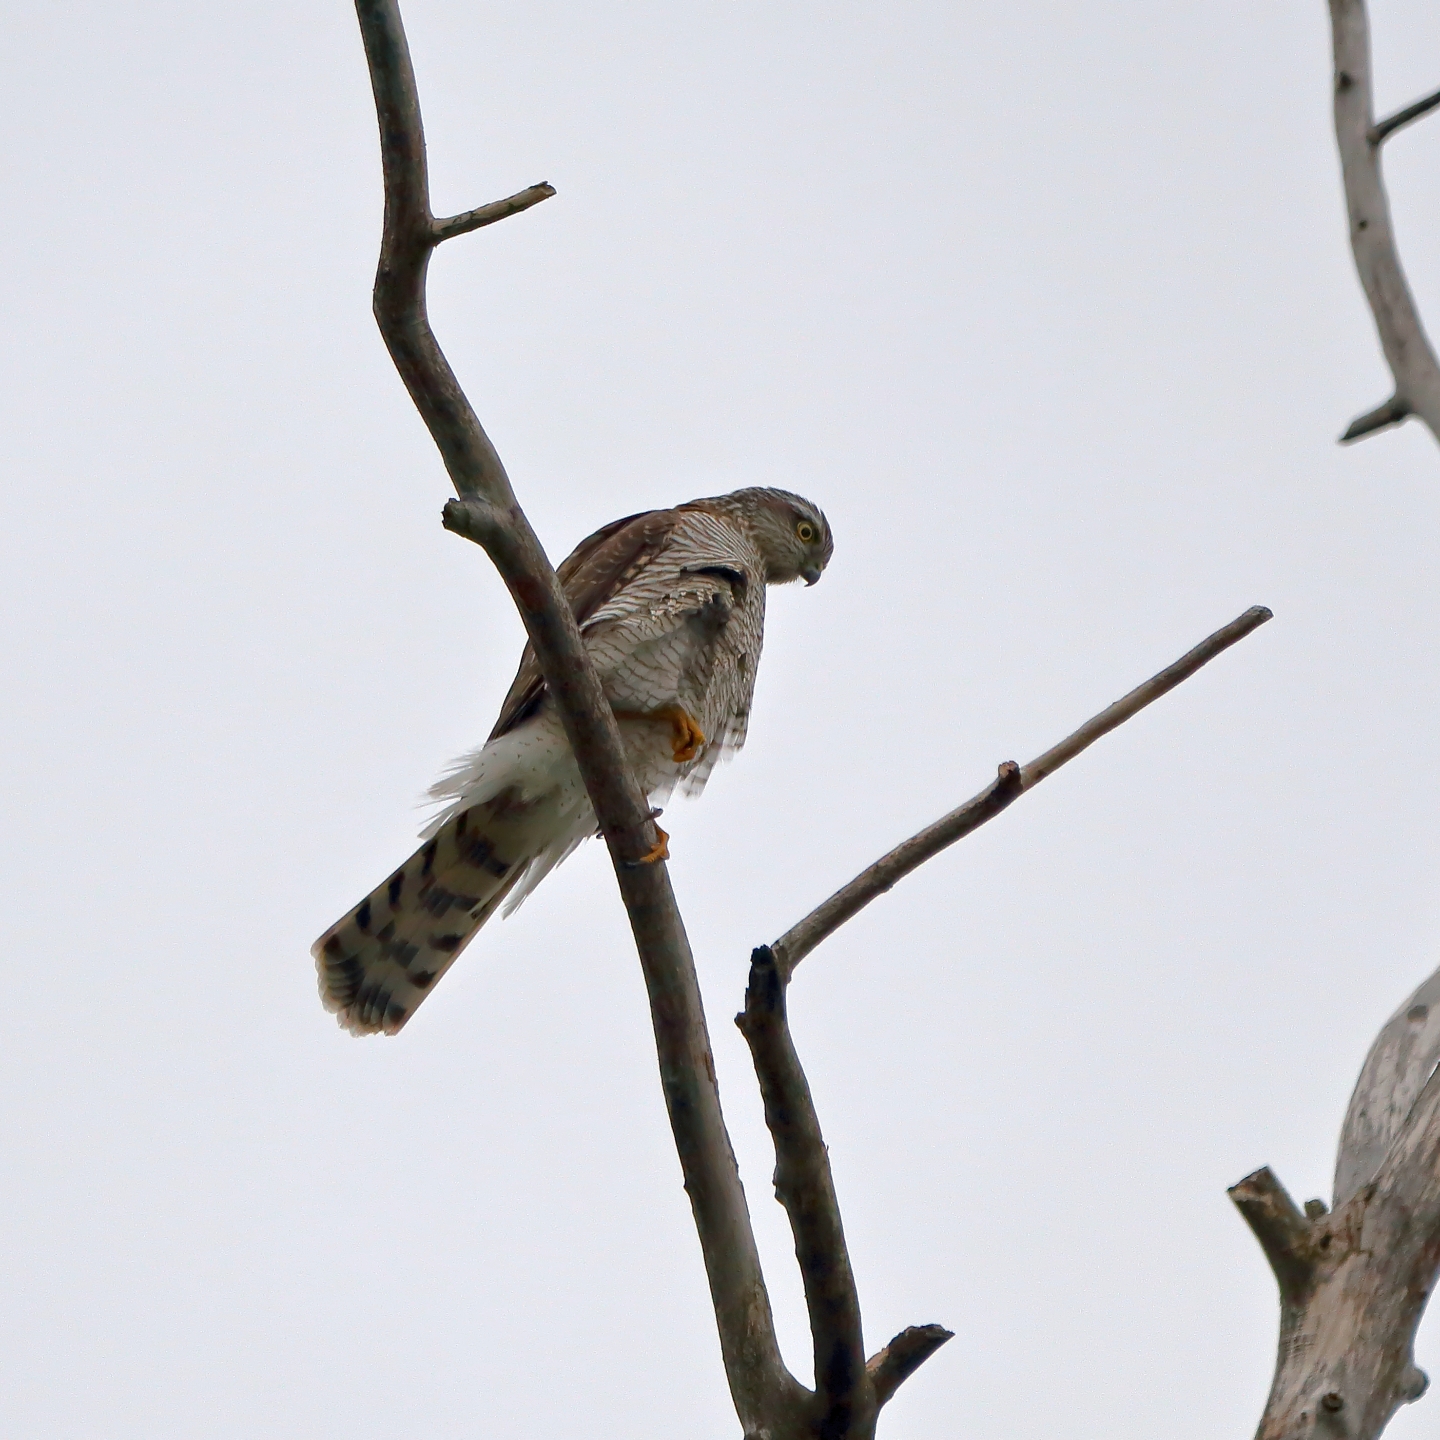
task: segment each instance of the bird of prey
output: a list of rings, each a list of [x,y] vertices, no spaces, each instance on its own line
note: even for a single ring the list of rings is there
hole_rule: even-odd
[[[557,572],[616,718],[639,784],[654,805],[679,786],[688,795],[701,790],[719,758],[743,745],[762,642],[766,585],[819,579],[834,549],[828,521],[812,502],[777,489],[749,488],[615,521],[581,542]],[[423,844],[410,858],[314,944],[321,999],[352,1034],[397,1033],[461,951],[504,901],[507,914],[596,828],[596,819],[532,647],[528,645],[488,742],[459,760],[429,792],[444,808],[422,834]],[[649,860],[666,855],[664,832]]]

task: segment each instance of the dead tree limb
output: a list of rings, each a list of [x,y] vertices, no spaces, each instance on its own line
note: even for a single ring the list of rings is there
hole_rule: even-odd
[[[1020,796],[1085,749],[1189,677],[1215,657],[1273,617],[1269,609],[1258,606],[1248,610],[1196,646],[1191,651],[1085,723],[1065,739],[1022,768],[1010,761],[1000,766],[997,779],[983,791],[881,857],[769,946],[787,980],[805,956],[855,914],[924,862],[993,818]]]
[[[938,1325],[907,1328],[866,1363],[861,1315],[827,1154],[807,1082],[789,1031],[785,993],[798,945],[783,966],[766,946],[755,952],[741,1025],[751,1046],[777,1156],[776,1185],[795,1235],[814,1341],[817,1390],[810,1392],[789,1373],[781,1358],[745,1196],[719,1104],[713,1059],[690,948],[663,863],[636,866],[656,840],[651,813],[625,758],[617,727],[556,576],[514,495],[502,463],[439,347],[426,314],[425,280],[430,254],[443,241],[513,215],[555,193],[547,184],[441,221],[432,216],[417,90],[397,0],[356,0],[380,128],[385,200],[384,231],[374,293],[375,316],[398,371],[433,438],[459,495],[444,508],[445,527],[482,546],[507,584],[527,629],[607,843],[637,945],[649,996],[663,1090],[707,1271],[731,1396],[749,1440],[871,1440],[878,1409],[951,1334]],[[995,785],[964,810],[970,829],[1270,616],[1256,608],[1025,768],[1005,764]],[[942,846],[914,851],[898,873],[905,873]],[[830,919],[826,935],[860,906]]]
[[[1382,175],[1380,148],[1387,138],[1440,105],[1440,91],[1377,123],[1374,119],[1369,28],[1365,0],[1329,0],[1334,54],[1334,123],[1341,161],[1352,253],[1395,386],[1392,397],[1352,422],[1340,439],[1345,444],[1417,416],[1440,440],[1440,363],[1426,334],[1400,262]]]
[[[612,858],[646,980],[667,1108],[703,1252],[730,1389],[747,1434],[759,1435],[795,1413],[807,1396],[781,1359],[746,1201],[720,1107],[711,1048],[690,948],[664,863],[634,866],[657,841],[649,807],[630,771],[614,720],[549,561],[514,495],[502,463],[439,347],[426,313],[425,280],[430,253],[443,240],[537,202],[553,191],[546,185],[444,222],[431,215],[424,138],[416,84],[397,0],[356,0],[380,128],[385,200],[384,232],[374,295],[375,316],[397,369],[433,438],[460,497],[445,506],[445,526],[480,544],[500,572],[519,610],[557,707]]]
[[[790,1220],[800,1267],[812,1337],[820,1436],[846,1437],[873,1434],[877,1403],[873,1381],[866,1368],[859,1302],[828,1157],[809,1086],[790,1033],[786,1009],[786,984],[769,949],[762,946],[753,951],[744,1011],[735,1019],[750,1048],[760,1086],[766,1121],[776,1149],[775,1191]]]
[[[1280,1289],[1280,1333],[1275,1376],[1256,1440],[1305,1440],[1309,1436],[1376,1440],[1400,1406],[1420,1398],[1429,1382],[1413,1360],[1413,1339],[1440,1269],[1440,1083],[1435,1076],[1440,1049],[1440,981],[1439,970],[1412,994],[1380,1032],[1365,1063],[1347,1111],[1337,1158],[1333,1210],[1310,1200],[1303,1215],[1268,1168],[1241,1180],[1229,1193],[1259,1241]]]

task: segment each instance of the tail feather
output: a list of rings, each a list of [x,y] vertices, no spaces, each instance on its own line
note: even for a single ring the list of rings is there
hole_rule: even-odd
[[[451,815],[401,867],[312,946],[323,1004],[354,1034],[397,1033],[436,982],[530,868],[558,840],[565,840],[569,817],[560,813],[553,795],[525,799],[514,789]]]

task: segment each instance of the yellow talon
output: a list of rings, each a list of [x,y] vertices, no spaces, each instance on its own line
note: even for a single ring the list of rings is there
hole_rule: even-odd
[[[623,710],[614,711],[617,720],[631,721],[638,720],[668,722],[671,732],[672,757],[675,763],[684,764],[696,758],[707,744],[705,734],[682,705],[667,705],[650,712]]]
[[[632,864],[639,865],[652,864],[669,858],[668,843],[668,833],[656,824],[655,828],[657,840],[648,853]]]
[[[671,724],[672,740],[672,758],[678,765],[694,760],[706,744],[706,738],[696,722],[683,707],[676,706],[670,709],[668,715]]]

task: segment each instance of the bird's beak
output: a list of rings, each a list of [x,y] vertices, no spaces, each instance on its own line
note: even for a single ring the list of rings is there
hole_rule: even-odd
[[[820,567],[812,565],[801,569],[800,573],[807,586],[813,586],[819,579],[822,572]]]

